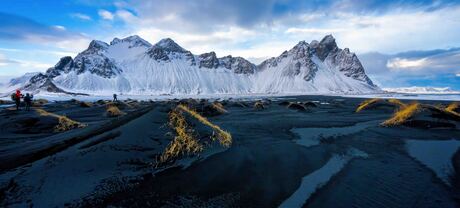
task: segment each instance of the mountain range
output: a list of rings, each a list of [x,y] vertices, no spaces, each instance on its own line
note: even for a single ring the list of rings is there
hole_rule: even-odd
[[[333,93],[348,94],[373,93],[381,90],[369,78],[357,56],[347,48],[340,49],[332,35],[325,36],[321,41],[313,41],[309,43],[301,41],[291,49],[283,52],[277,57],[270,58],[257,65],[241,57],[225,56],[220,58],[213,52],[196,55],[185,49],[169,38],[164,39],[153,45],[138,36],[134,35],[123,39],[115,38],[110,43],[94,40],[90,43],[88,48],[80,53],[74,58],[67,56],[60,59],[55,66],[48,69],[45,73],[27,74],[22,77],[11,80],[8,84],[9,89],[16,88],[35,93],[45,92],[75,94],[109,95],[115,93],[142,95],[183,94],[249,94],[253,93],[274,94],[292,93],[303,94],[315,93],[322,94],[329,94]]]

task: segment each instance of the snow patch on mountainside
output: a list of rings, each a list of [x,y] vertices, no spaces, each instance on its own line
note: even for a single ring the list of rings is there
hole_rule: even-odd
[[[383,88],[384,91],[396,93],[400,93],[419,94],[460,94],[460,91],[456,91],[451,89],[448,87],[439,88],[433,87],[420,87],[412,86],[414,87],[396,88]]]

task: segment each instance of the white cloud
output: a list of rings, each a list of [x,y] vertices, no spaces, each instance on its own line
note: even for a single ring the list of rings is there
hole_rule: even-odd
[[[73,13],[69,16],[80,19],[80,20],[89,21],[93,19],[88,15],[81,13]]]
[[[373,14],[374,13],[361,13],[333,12],[314,23],[307,21],[298,23],[293,27],[288,28],[286,34],[291,38],[296,38],[303,39],[312,37],[312,33],[325,34],[332,33],[337,39],[338,43],[344,47],[349,47],[354,51],[365,53],[363,52],[377,51],[387,53],[396,53],[401,51],[430,49],[435,48],[445,48],[460,45],[458,36],[460,25],[460,6],[453,6],[436,10],[428,11],[417,9],[396,9],[390,12]],[[279,27],[283,26],[285,22],[277,22]],[[305,24],[306,26],[298,27]]]
[[[101,9],[101,10],[98,11],[99,16],[103,19],[106,20],[112,20],[114,19],[114,15],[110,12],[106,10]]]
[[[56,30],[65,31],[66,29],[64,26],[60,25],[56,25],[52,27],[56,29]]]
[[[126,10],[122,9],[116,11],[116,16],[123,20],[125,22],[131,24],[136,22],[140,20],[134,15],[130,12]]]
[[[460,77],[460,73],[457,73],[456,76],[459,77]]]
[[[48,63],[39,62],[26,60],[14,60],[18,62],[18,63],[21,67],[30,68],[34,70],[39,69],[39,70],[43,70],[49,68],[53,66],[52,64]]]
[[[429,63],[430,62],[426,59],[428,58],[416,59],[412,60],[401,58],[393,58],[395,59],[388,60],[387,65],[388,68],[395,70],[402,69],[415,70],[420,69],[426,67]]]
[[[12,64],[17,63],[17,62],[8,58],[3,54],[0,54],[0,66],[6,66]]]
[[[286,30],[286,33],[295,34],[303,34],[303,35],[307,33],[316,34],[330,34],[337,33],[345,31],[345,29],[337,28],[290,28]]]

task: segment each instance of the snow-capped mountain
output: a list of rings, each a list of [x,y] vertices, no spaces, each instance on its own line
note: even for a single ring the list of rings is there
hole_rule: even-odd
[[[269,59],[261,63],[258,67],[258,72],[254,84],[255,91],[262,92],[290,92],[294,93],[301,92],[322,92],[345,93],[365,93],[377,91],[379,89],[372,82],[365,73],[364,69],[356,55],[350,52],[348,48],[342,49],[338,48],[334,38],[329,35],[319,42],[314,40],[309,44],[304,41],[299,42],[295,47],[288,51],[283,52],[279,57]]]
[[[299,42],[296,46],[288,51],[283,52],[280,56],[269,59],[257,66],[241,57],[226,56],[218,58],[215,52],[211,52],[198,55],[193,54],[168,38],[164,39],[153,45],[137,36],[132,36],[122,39],[115,38],[110,44],[100,41],[93,40],[87,49],[79,54],[73,60],[71,56],[61,58],[58,63],[43,74],[34,75],[23,87],[27,91],[35,91],[68,92],[94,94],[110,94],[114,93],[135,94],[221,94],[278,93],[370,93],[380,90],[366,75],[363,67],[355,54],[350,52],[347,48],[342,50],[337,46],[334,38],[329,35],[319,41],[313,41],[309,44],[304,41]]]
[[[28,83],[31,78],[41,73],[37,72],[29,72],[31,73],[27,73],[19,77],[10,79],[9,81],[4,83],[0,83],[0,88],[2,91],[3,92],[12,91],[20,88],[24,86]]]
[[[460,94],[460,91],[455,91],[451,89],[448,87],[439,88],[433,87],[420,87],[412,86],[414,87],[398,88],[384,88],[383,90],[388,92],[397,93],[419,94]]]

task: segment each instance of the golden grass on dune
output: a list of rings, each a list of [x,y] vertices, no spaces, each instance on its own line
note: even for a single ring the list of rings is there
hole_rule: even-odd
[[[455,111],[457,103],[453,103],[446,107],[440,104],[434,105],[423,105],[423,108],[427,109],[433,112],[446,116],[450,117],[450,119],[460,119],[460,114]],[[449,119],[448,117],[447,119]]]
[[[203,147],[193,136],[188,127],[188,125],[184,117],[181,113],[176,110],[174,110],[169,113],[169,124],[175,131],[176,135],[172,141],[168,145],[165,150],[159,158],[159,164],[163,163],[168,162],[177,158],[184,155],[189,155],[198,153],[202,151]]]
[[[254,109],[259,110],[266,108],[265,107],[263,103],[259,101],[258,101],[254,103]]]
[[[61,132],[66,131],[77,128],[82,128],[87,126],[87,125],[73,120],[65,116],[63,116],[48,112],[42,109],[35,109],[38,114],[42,116],[49,116],[54,117],[58,119],[58,124],[54,127],[54,131],[57,132]]]
[[[384,126],[396,126],[401,124],[405,122],[418,112],[422,110],[422,106],[419,103],[415,102],[400,108],[399,110],[395,112],[391,118],[385,121],[380,125]]]
[[[232,138],[231,134],[226,131],[223,130],[218,126],[212,123],[206,118],[200,115],[200,114],[193,110],[182,104],[179,104],[177,108],[189,114],[205,125],[209,126],[211,128],[216,132],[216,136],[220,143],[222,145],[225,147],[229,147],[232,143]]]
[[[388,99],[388,102],[396,105],[400,107],[406,107],[407,105],[399,100],[398,99],[390,98],[392,99]]]
[[[124,115],[125,113],[120,110],[115,104],[107,104],[106,107],[107,107],[106,112],[106,116],[111,117],[116,117]]]
[[[210,105],[219,112],[222,113],[227,113],[227,111],[222,104],[218,102],[215,102]]]
[[[454,102],[452,103],[445,108],[445,110],[450,112],[454,112],[457,113],[455,112],[458,108],[459,110],[459,104],[458,102]]]
[[[383,100],[379,98],[372,98],[374,99],[370,99],[366,100],[359,104],[358,109],[357,107],[356,112],[359,112],[367,108],[371,105],[377,103],[377,102]]]

